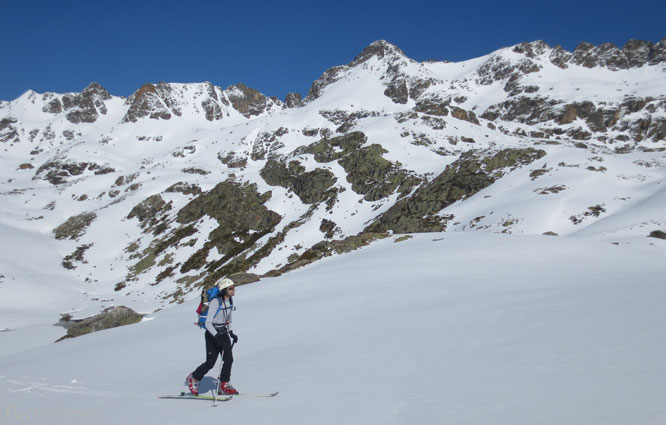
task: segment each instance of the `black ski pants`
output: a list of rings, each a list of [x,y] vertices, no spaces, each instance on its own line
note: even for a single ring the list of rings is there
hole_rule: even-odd
[[[218,344],[214,336],[208,331],[205,332],[206,354],[206,361],[199,366],[192,374],[195,379],[200,381],[205,376],[208,371],[214,367],[218,355],[221,355],[223,363],[219,379],[222,382],[226,382],[230,381],[231,370],[233,362],[232,346],[230,338],[226,331],[220,332],[221,337],[218,337],[222,344]]]

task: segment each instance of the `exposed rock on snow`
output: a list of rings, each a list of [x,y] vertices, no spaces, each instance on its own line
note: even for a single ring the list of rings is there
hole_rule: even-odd
[[[72,322],[66,321],[59,322],[67,328],[67,335],[57,341],[84,335],[90,333],[112,328],[122,326],[138,323],[143,319],[143,315],[137,313],[133,310],[124,306],[106,308],[102,313],[92,317]]]

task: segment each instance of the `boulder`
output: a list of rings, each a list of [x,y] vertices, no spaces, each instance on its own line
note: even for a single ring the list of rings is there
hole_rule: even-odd
[[[90,333],[112,328],[137,323],[144,319],[142,315],[125,306],[120,306],[116,307],[111,307],[106,309],[101,313],[95,316],[73,322],[69,321],[62,321],[59,323],[67,328],[67,335],[59,339],[58,341],[83,335]]]

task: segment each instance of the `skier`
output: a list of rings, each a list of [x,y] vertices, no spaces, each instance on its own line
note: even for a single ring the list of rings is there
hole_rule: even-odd
[[[238,342],[238,338],[231,329],[233,305],[233,296],[235,292],[235,284],[230,278],[224,278],[218,285],[220,290],[219,295],[210,301],[205,326],[206,361],[186,378],[187,383],[192,394],[198,395],[199,382],[209,370],[213,368],[216,362],[218,354],[222,356],[223,363],[219,379],[218,394],[234,395],[239,393],[229,382],[233,360],[232,345]]]

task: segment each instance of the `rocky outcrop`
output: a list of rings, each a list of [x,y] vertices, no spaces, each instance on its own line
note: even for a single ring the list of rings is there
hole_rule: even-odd
[[[342,240],[330,241],[321,241],[313,246],[281,268],[270,271],[263,276],[267,277],[275,277],[304,266],[320,259],[331,255],[348,253],[366,246],[375,241],[391,236],[387,233],[363,233],[361,234],[348,237]]]
[[[425,184],[419,188],[410,196],[399,201],[365,229],[365,232],[385,232],[392,231],[396,233],[433,232],[445,231],[449,217],[439,215],[440,211],[458,201],[469,197],[492,184],[507,171],[532,162],[544,156],[546,151],[528,148],[526,149],[505,149],[491,155],[473,151],[468,151],[452,164],[446,167],[445,171],[430,182]]]
[[[384,40],[378,40],[371,44],[362,51],[349,63],[345,65],[333,67],[325,71],[312,85],[305,99],[306,104],[320,97],[324,89],[339,79],[344,72],[367,61],[372,57],[376,57],[380,59],[385,59],[399,60],[403,59],[408,60],[404,52],[396,46]],[[402,96],[399,92],[403,90],[402,83],[396,80],[397,75],[395,71],[389,71],[390,77],[388,87],[389,91],[396,94],[397,103],[401,103]]]
[[[57,114],[65,112],[68,121],[75,124],[96,122],[100,114],[104,115],[108,112],[105,103],[111,96],[102,86],[97,83],[92,83],[79,94],[66,94],[60,97],[53,98],[42,108],[43,112]],[[45,94],[44,99],[46,100],[54,95]]]
[[[276,186],[280,186],[293,191],[304,204],[312,204],[324,201],[336,195],[336,191],[331,189],[337,180],[332,172],[320,168],[307,172],[305,170],[298,161],[291,161],[287,164],[277,160],[269,160],[259,174],[269,185]]]
[[[367,139],[363,132],[353,132],[348,134],[329,139],[323,139],[297,151],[297,152],[312,154],[317,162],[324,163],[336,161],[344,168],[347,174],[347,181],[351,183],[353,191],[364,196],[364,200],[375,201],[384,198],[397,191],[402,194],[408,193],[421,180],[400,168],[399,164],[395,164],[383,158],[382,154],[387,152],[380,145],[376,144],[365,146]]]
[[[381,59],[387,56],[392,56],[400,58],[407,58],[404,52],[396,46],[384,40],[377,40],[361,51],[348,66],[353,67],[365,62],[371,58],[376,56],[377,58]]]
[[[530,58],[526,58],[517,62],[511,61],[500,55],[496,55],[487,60],[477,71],[477,83],[483,85],[489,85],[499,81],[503,81],[512,77],[517,80],[523,75],[537,72],[541,69],[540,65]]]
[[[659,230],[654,230],[653,232],[652,230],[648,236],[649,237],[660,239],[666,239],[666,232]]]
[[[262,160],[273,155],[274,152],[284,146],[279,139],[288,133],[288,129],[284,127],[281,127],[276,130],[268,132],[262,132],[257,135],[253,142],[250,157],[253,161]],[[227,161],[228,165],[234,161]]]
[[[218,96],[215,86],[208,82],[205,85],[206,98],[201,103],[205,116],[208,121],[214,121],[221,120],[224,116],[224,111],[221,104],[228,106],[229,102],[226,98]]]
[[[455,118],[460,120],[467,121],[471,123],[477,125],[481,125],[477,118],[474,112],[470,111],[457,107],[452,107],[451,115]]]
[[[200,103],[204,111],[206,119],[209,121],[214,121],[223,119],[224,114],[223,110],[217,102],[212,99],[206,99]]]
[[[289,92],[291,93],[287,93],[285,100],[285,106],[288,108],[295,108],[302,107],[303,105],[303,101],[300,94],[293,92]]]
[[[351,112],[338,109],[334,110],[320,110],[318,113],[333,123],[339,126],[336,130],[337,133],[347,133],[357,124],[358,120],[370,117],[375,117],[380,116],[380,112],[374,111],[360,110]]]
[[[220,225],[208,235],[208,240],[204,246],[187,260],[180,269],[184,273],[189,270],[198,269],[204,266],[210,249],[215,248],[224,258],[207,265],[207,271],[212,274],[225,263],[243,251],[253,246],[256,241],[265,235],[273,231],[275,227],[282,219],[280,215],[266,208],[264,204],[271,196],[270,192],[259,194],[254,184],[242,184],[228,180],[217,185],[211,190],[199,196],[190,202],[177,213],[176,221],[184,226],[195,222],[205,215],[215,219]]]
[[[450,113],[448,107],[450,104],[450,99],[441,99],[438,97],[430,97],[418,101],[414,110],[414,111],[430,115],[437,116],[446,116]]]
[[[160,82],[156,85],[149,83],[145,84],[127,99],[125,103],[129,107],[121,122],[136,122],[140,119],[145,118],[160,120],[169,120],[173,117],[183,116],[185,107],[189,107],[194,113],[201,114],[209,121],[218,121],[223,119],[227,114],[224,108],[230,105],[225,95],[220,93],[220,89],[209,82],[199,84],[185,85]],[[189,91],[196,101],[190,105],[183,101],[185,97],[184,93]]]
[[[170,119],[172,115],[161,98],[155,85],[148,83],[143,85],[140,89],[127,99],[126,104],[129,104],[129,109],[121,122],[135,122],[142,118],[147,117],[151,119],[162,119],[166,120]]]
[[[256,90],[248,87],[242,83],[234,85],[228,87],[225,92],[233,107],[235,109],[247,118],[259,115],[266,111],[271,101],[265,96]]]
[[[112,168],[98,164],[89,162],[71,162],[57,158],[47,162],[38,168],[33,179],[42,179],[48,181],[54,185],[59,185],[67,182],[70,178],[84,175],[87,172],[91,172],[97,175],[113,172]]]
[[[523,54],[529,58],[535,58],[549,53],[550,62],[561,68],[565,69],[570,65],[576,65],[589,68],[604,67],[615,71],[641,67],[645,65],[655,65],[666,61],[666,36],[656,44],[651,42],[631,39],[620,49],[612,43],[604,43],[597,46],[587,42],[580,42],[573,52],[565,51],[560,45],[551,49],[545,42],[541,41],[520,44],[512,48],[514,52]]]
[[[404,79],[400,79],[390,83],[384,92],[384,94],[391,99],[394,103],[401,104],[406,104],[409,99],[409,92],[408,88],[407,83]]]
[[[605,43],[597,46],[584,42],[580,43],[572,54],[569,63],[590,68],[602,66],[612,70],[620,70],[640,67],[646,65],[654,65],[663,62],[666,51],[666,43],[663,38],[662,41],[656,45],[650,42],[637,40],[629,40],[621,50],[612,43]]]
[[[81,336],[86,334],[116,327],[138,323],[143,319],[142,315],[127,307],[122,306],[108,308],[99,314],[95,316],[80,320],[72,321],[69,316],[63,317],[59,324],[67,328],[67,335],[57,341]]]
[[[181,193],[184,195],[198,195],[202,193],[201,188],[197,185],[184,182],[178,182],[168,187],[165,191],[165,193]]]
[[[324,89],[331,84],[338,80],[340,76],[347,67],[345,66],[337,66],[331,68],[327,70],[316,80],[312,84],[304,100],[305,104],[319,98],[322,94]]]
[[[56,239],[64,239],[77,240],[86,233],[85,232],[92,222],[97,218],[97,214],[93,212],[87,212],[69,218],[63,223],[55,228],[53,232]]]
[[[160,195],[152,195],[135,206],[130,212],[127,217],[128,219],[137,218],[141,224],[142,228],[155,226],[165,214],[172,209],[172,202],[167,203]]]
[[[535,125],[551,121],[559,126],[566,126],[580,120],[585,122],[586,128],[569,129],[568,134],[573,140],[580,140],[588,138],[593,134],[604,133],[611,131],[625,133],[636,141],[648,140],[657,141],[666,139],[666,119],[659,116],[652,116],[657,111],[666,111],[666,99],[640,98],[627,98],[619,104],[610,104],[598,105],[590,101],[576,102],[567,104],[563,104],[559,101],[543,97],[519,96],[488,108],[480,117],[493,121],[498,120],[518,122],[530,125]],[[556,127],[545,131],[555,134],[564,134],[566,130]],[[646,113],[644,117],[630,119],[628,116],[644,110]]]
[[[18,122],[14,117],[10,117],[0,119],[0,142],[3,143],[9,142],[18,141],[19,136],[17,128],[13,125]]]

